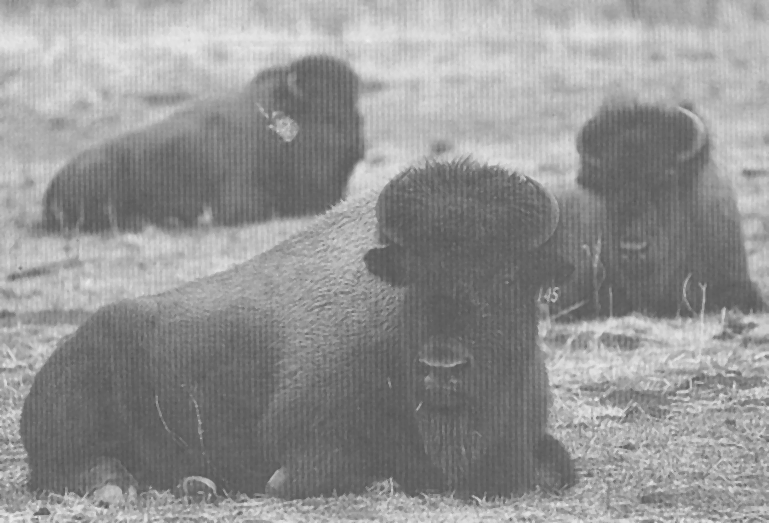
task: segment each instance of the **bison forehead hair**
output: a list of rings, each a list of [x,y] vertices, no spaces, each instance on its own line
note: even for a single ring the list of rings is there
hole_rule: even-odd
[[[624,189],[653,189],[677,183],[684,187],[690,184],[710,157],[710,140],[708,131],[692,104],[646,103],[631,100],[618,103],[605,104],[581,129],[577,138],[577,147],[581,160],[581,168],[577,181],[584,187],[601,192],[620,192]]]
[[[545,241],[552,233],[558,221],[558,206],[553,196],[536,182],[527,177],[496,166],[481,165],[469,158],[445,163],[427,162],[426,166],[407,169],[389,183],[379,196],[376,208],[380,239],[384,243],[394,243],[416,254],[440,252],[457,256],[475,256],[493,251],[506,255],[527,251]],[[431,176],[423,176],[426,169]]]

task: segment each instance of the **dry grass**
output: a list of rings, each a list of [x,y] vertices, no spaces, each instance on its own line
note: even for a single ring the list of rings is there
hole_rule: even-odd
[[[35,499],[23,490],[24,467],[17,429],[19,406],[33,374],[59,337],[75,327],[11,327],[0,331],[0,346],[8,347],[3,359],[4,381],[0,397],[7,411],[0,419],[0,463],[5,487],[0,489],[0,512],[23,521],[43,507],[62,521],[144,521],[147,516],[153,521],[335,521],[358,520],[395,521],[531,521],[758,521],[769,516],[766,500],[769,476],[764,459],[769,449],[766,412],[769,407],[769,335],[750,336],[750,329],[726,341],[713,338],[724,330],[720,319],[656,321],[634,317],[575,325],[553,325],[544,335],[555,396],[552,430],[575,454],[582,477],[579,485],[561,497],[534,494],[513,501],[485,501],[470,505],[445,497],[408,498],[394,491],[388,483],[377,484],[368,495],[285,503],[264,499],[223,500],[216,504],[199,504],[176,500],[166,494],[151,493],[126,506],[105,508],[73,496]]]
[[[116,299],[154,292],[223,269],[257,254],[304,225],[303,219],[240,228],[181,231],[151,229],[137,235],[60,238],[37,233],[42,192],[53,173],[72,153],[104,138],[159,118],[175,108],[175,101],[214,95],[242,84],[261,67],[311,51],[326,50],[346,56],[367,80],[383,81],[387,89],[365,96],[363,103],[370,153],[353,180],[351,192],[383,183],[403,165],[424,155],[435,140],[445,140],[454,147],[450,154],[474,153],[552,182],[570,176],[575,164],[574,133],[606,94],[625,87],[650,96],[687,96],[696,101],[715,131],[718,158],[735,183],[744,217],[752,273],[769,295],[767,176],[740,177],[744,168],[759,173],[769,170],[769,89],[766,78],[769,31],[752,21],[751,1],[724,4],[715,29],[702,24],[656,25],[651,13],[644,24],[628,21],[619,10],[626,2],[587,0],[575,8],[556,0],[511,3],[486,12],[455,5],[459,12],[441,16],[434,1],[412,2],[407,10],[384,0],[368,3],[382,7],[381,11],[352,11],[340,0],[334,9],[319,9],[316,2],[294,0],[284,13],[256,8],[272,3],[231,0],[213,3],[192,0],[148,10],[137,0],[109,10],[107,1],[71,9],[15,9],[0,22],[0,218],[0,275],[54,263],[51,273],[0,282],[0,520],[28,521],[40,507],[51,513],[38,521],[438,521],[758,521],[768,519],[769,389],[769,338],[766,315],[754,317],[755,330],[721,317],[665,321],[634,317],[571,325],[542,325],[555,396],[552,426],[574,454],[582,474],[581,484],[561,497],[532,494],[519,500],[466,505],[447,497],[407,498],[382,483],[366,496],[287,503],[258,499],[198,506],[153,493],[128,506],[103,508],[73,497],[36,500],[22,489],[25,473],[18,432],[19,410],[34,374],[62,336],[74,330],[84,313]],[[673,5],[649,0],[649,6]]]

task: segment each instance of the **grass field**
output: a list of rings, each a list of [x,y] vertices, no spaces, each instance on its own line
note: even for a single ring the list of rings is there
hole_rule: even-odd
[[[348,58],[369,85],[383,86],[362,99],[369,153],[352,180],[351,193],[383,183],[405,165],[426,155],[435,139],[453,143],[451,154],[466,154],[507,165],[549,182],[573,177],[576,160],[574,134],[606,95],[625,90],[642,92],[646,98],[687,97],[694,100],[714,132],[717,159],[738,190],[752,274],[765,294],[769,292],[769,26],[759,16],[760,1],[722,3],[716,22],[705,20],[696,0],[685,3],[699,22],[689,24],[676,9],[665,15],[665,2],[648,0],[655,9],[639,22],[621,16],[623,3],[606,0],[546,1],[451,3],[453,11],[442,11],[440,2],[360,2],[382,10],[351,8],[349,3],[296,1],[281,9],[246,0],[167,2],[153,10],[139,2],[102,2],[72,7],[45,8],[44,2],[0,2],[0,147],[0,351],[0,521],[58,521],[639,521],[769,521],[769,323],[767,316],[717,316],[663,321],[634,317],[568,325],[542,323],[542,333],[556,400],[550,426],[576,457],[582,482],[563,496],[529,495],[521,499],[468,504],[445,497],[407,498],[383,482],[366,495],[283,503],[262,498],[201,504],[152,493],[128,505],[105,507],[75,497],[36,499],[23,490],[26,471],[18,430],[19,411],[33,376],[60,339],[99,306],[121,298],[157,292],[246,260],[301,228],[308,220],[282,221],[240,228],[185,231],[149,229],[140,234],[58,237],[38,233],[41,195],[54,172],[74,153],[105,138],[163,117],[182,104],[237,88],[261,68],[308,52],[327,51]]]

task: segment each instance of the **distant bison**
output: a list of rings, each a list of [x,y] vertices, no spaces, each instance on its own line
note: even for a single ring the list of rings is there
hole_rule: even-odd
[[[556,305],[560,313],[571,312],[571,317],[621,315],[636,311],[653,315],[669,316],[732,308],[748,311],[762,309],[763,301],[749,276],[740,217],[730,183],[722,177],[711,159],[711,141],[707,129],[691,105],[644,104],[624,101],[605,105],[584,126],[576,138],[581,164],[576,186],[556,189],[561,209],[561,225],[552,239],[576,266],[574,277],[563,287]]]
[[[576,481],[573,465],[564,446],[546,432],[549,405],[547,371],[537,343],[537,299],[539,289],[569,271],[546,243],[558,221],[557,203],[547,191],[526,177],[466,160],[407,169],[387,185],[377,200],[376,193],[345,202],[299,234],[245,264],[159,295],[124,301],[102,308],[56,349],[37,375],[23,408],[20,429],[30,468],[29,487],[35,490],[87,492],[106,484],[171,489],[187,476],[208,476],[225,492],[268,493],[285,499],[359,491],[377,478],[393,477],[407,492],[454,490],[465,495],[512,495],[540,486],[557,490]]]
[[[276,216],[299,216],[323,212],[341,199],[353,169],[364,153],[362,119],[357,108],[359,78],[345,62],[326,56],[308,56],[285,67],[273,67],[257,75],[241,93],[201,102],[151,126],[120,136],[79,155],[55,175],[44,196],[43,225],[47,230],[76,229],[83,231],[97,231],[109,228],[132,228],[145,221],[162,224],[175,220],[184,225],[194,225],[206,207],[210,207],[215,224],[234,224],[264,220]]]

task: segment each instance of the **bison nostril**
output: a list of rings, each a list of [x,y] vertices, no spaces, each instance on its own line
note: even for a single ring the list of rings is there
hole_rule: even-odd
[[[620,241],[620,252],[622,261],[627,263],[630,262],[645,262],[647,258],[647,254],[649,249],[649,244],[645,241]]]
[[[449,376],[457,376],[469,370],[472,364],[471,357],[457,358],[449,360],[441,360],[423,357],[418,359],[418,371],[422,376],[426,376],[430,374]]]
[[[648,250],[649,246],[647,241],[620,241],[620,248],[624,253],[631,254],[638,254],[643,253]]]
[[[417,373],[420,377],[424,377],[428,375],[430,373],[431,367],[427,364],[421,359],[416,360],[416,369]]]

